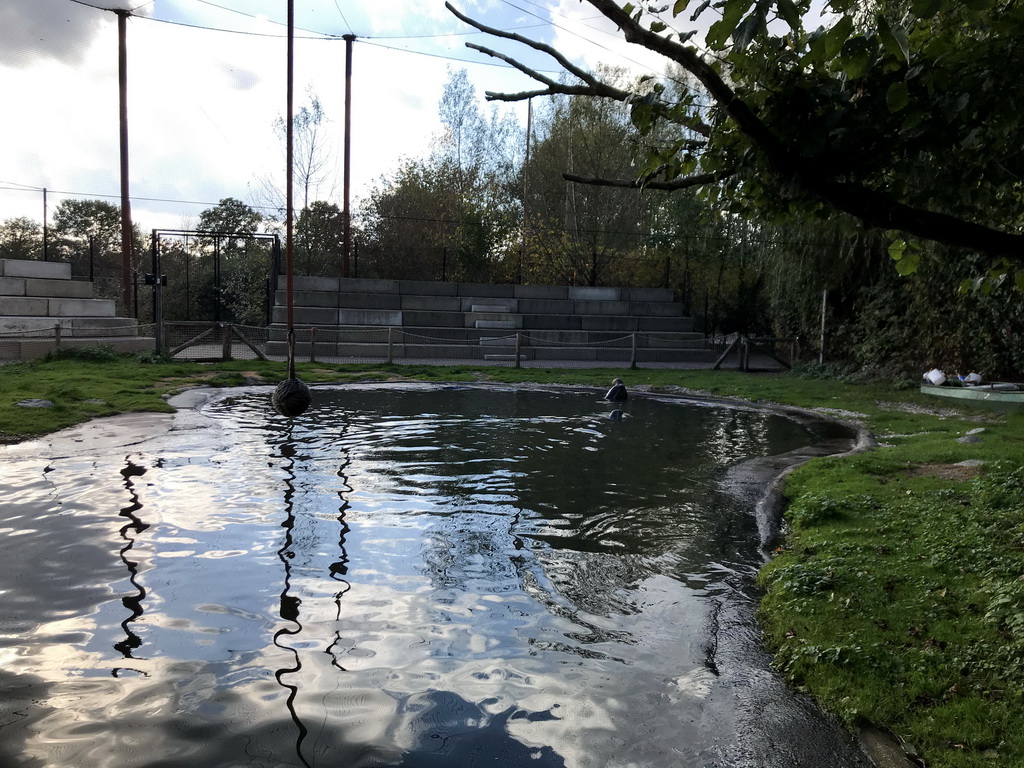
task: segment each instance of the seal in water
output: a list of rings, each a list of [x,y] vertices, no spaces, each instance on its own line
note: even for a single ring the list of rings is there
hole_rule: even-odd
[[[615,378],[613,381],[613,385],[608,391],[604,397],[604,399],[615,402],[623,401],[627,400],[628,396],[626,388],[623,382],[620,378]]]

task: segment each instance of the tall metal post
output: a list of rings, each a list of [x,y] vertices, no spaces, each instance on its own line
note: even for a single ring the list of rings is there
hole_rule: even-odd
[[[294,0],[288,0],[287,13],[288,36],[287,41],[286,134],[286,299],[286,318],[291,352],[294,335],[293,287],[293,146],[294,122],[293,118],[294,66]],[[289,370],[289,376],[294,374]]]
[[[47,189],[43,187],[43,260],[48,261],[48,236]]]
[[[350,273],[351,227],[351,178],[350,167],[351,145],[351,92],[352,70],[352,54],[355,35],[349,34],[342,37],[346,41],[345,56],[345,91],[344,122],[345,120],[343,159],[343,193],[344,197],[343,228],[343,277],[349,277]]]
[[[164,348],[164,331],[162,297],[162,275],[159,254],[159,240],[157,230],[153,229],[151,237],[151,266],[154,277],[153,292],[153,316],[156,353],[161,354]]]
[[[826,332],[826,317],[828,290],[822,290],[821,318],[820,339],[819,364],[824,364],[825,360]]]
[[[114,10],[118,18],[119,48],[118,61],[119,73],[120,162],[121,182],[122,289],[121,294],[122,302],[126,313],[131,306],[132,291],[133,231],[129,193],[129,157],[127,111],[127,73],[126,24],[131,11],[125,10]]]

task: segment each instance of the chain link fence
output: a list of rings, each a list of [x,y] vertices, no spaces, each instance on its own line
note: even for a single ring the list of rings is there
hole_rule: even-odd
[[[446,335],[441,331],[432,335],[412,333],[395,326],[380,327],[353,326],[347,327],[299,327],[295,329],[295,355],[298,362],[428,365],[450,366],[457,365],[557,368],[621,367],[644,368],[726,368],[750,371],[776,371],[788,369],[799,357],[799,340],[739,336],[686,340],[671,339],[659,334],[630,333],[588,342],[565,342],[552,338],[550,334],[519,331],[469,339]],[[287,357],[287,338],[285,328],[209,322],[166,322],[162,330],[163,349],[174,359],[206,361],[261,359],[284,361]]]

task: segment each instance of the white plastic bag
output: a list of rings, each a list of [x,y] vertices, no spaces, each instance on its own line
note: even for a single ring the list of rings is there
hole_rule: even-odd
[[[924,373],[924,378],[933,385],[938,386],[942,384],[946,381],[946,375],[940,370],[936,368]]]

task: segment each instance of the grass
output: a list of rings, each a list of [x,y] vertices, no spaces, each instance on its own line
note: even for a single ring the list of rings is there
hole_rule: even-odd
[[[759,576],[765,591],[759,615],[779,669],[793,685],[810,693],[851,728],[871,724],[889,729],[934,768],[1024,764],[1024,598],[1024,414],[948,408],[920,394],[883,383],[856,384],[786,375],[754,375],[717,371],[641,370],[579,370],[365,365],[341,366],[302,363],[297,374],[310,383],[396,380],[527,382],[605,387],[617,375],[631,387],[665,391],[693,390],[725,397],[811,408],[864,424],[877,438],[880,446],[868,453],[814,460],[789,476],[786,539]],[[98,416],[127,411],[168,411],[163,395],[194,385],[274,384],[285,376],[283,364],[248,361],[212,364],[149,361],[109,355],[63,358],[0,367],[0,436],[9,441],[49,432]],[[50,398],[53,409],[21,408],[15,403],[26,398]],[[980,426],[981,443],[962,443],[955,439]],[[957,466],[970,458],[985,462],[980,466]]]

